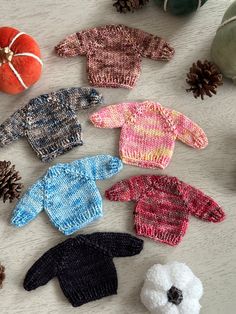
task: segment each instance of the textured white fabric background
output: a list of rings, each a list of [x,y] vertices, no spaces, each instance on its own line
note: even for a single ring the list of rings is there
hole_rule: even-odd
[[[131,100],[142,100],[151,99],[182,112],[201,125],[209,137],[209,147],[201,152],[177,142],[172,162],[166,170],[146,170],[126,165],[121,173],[109,180],[97,182],[101,193],[118,180],[134,175],[148,173],[173,175],[198,188],[214,198],[224,207],[227,214],[227,220],[219,225],[205,223],[192,217],[188,231],[182,243],[174,248],[145,239],[145,248],[138,257],[115,259],[119,282],[118,295],[99,300],[74,310],[61,292],[57,279],[31,293],[24,291],[22,284],[26,271],[38,257],[51,247],[66,238],[53,228],[45,214],[41,213],[37,219],[22,229],[16,229],[8,224],[14,204],[1,204],[0,217],[0,260],[6,267],[6,280],[0,294],[0,314],[21,313],[27,314],[36,313],[87,313],[140,314],[146,312],[139,299],[139,295],[144,273],[153,264],[176,260],[187,263],[196,275],[202,279],[205,293],[201,301],[203,314],[234,314],[236,306],[235,292],[236,288],[235,262],[236,254],[235,243],[236,155],[236,109],[235,105],[236,87],[229,82],[220,88],[216,97],[203,101],[197,100],[185,92],[185,75],[193,61],[209,57],[209,49],[217,27],[230,0],[210,1],[195,15],[179,18],[164,13],[151,2],[146,8],[136,13],[124,15],[116,13],[111,0],[62,0],[58,1],[44,0],[33,1],[29,0],[0,0],[1,14],[1,25],[14,26],[36,38],[41,46],[44,64],[43,78],[32,88],[19,96],[0,95],[0,117],[2,121],[23,104],[37,95],[64,87],[87,86],[86,59],[82,57],[65,60],[54,55],[53,47],[69,33],[107,23],[123,23],[167,38],[176,49],[176,55],[170,63],[162,63],[149,60],[143,60],[141,77],[136,88],[130,91],[121,89],[102,89],[107,104]],[[84,133],[84,146],[75,149],[55,160],[52,164],[59,162],[68,162],[85,156],[106,153],[118,155],[119,130],[95,129],[88,120],[89,111],[79,114]],[[26,190],[50,165],[41,163],[31,149],[26,140],[22,139],[0,150],[0,160],[11,160],[21,172]],[[115,203],[104,200],[104,218],[84,229],[80,232],[108,231],[133,232],[132,203]]]

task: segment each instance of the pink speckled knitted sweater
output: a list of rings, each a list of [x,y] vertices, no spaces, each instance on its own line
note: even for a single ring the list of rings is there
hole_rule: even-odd
[[[176,111],[164,107],[157,103],[147,101],[140,103],[124,103],[108,106],[101,109],[89,118],[95,126],[102,128],[116,128],[121,127],[120,146],[120,156],[124,163],[130,164],[146,168],[166,168],[170,161],[173,153],[176,139],[181,141],[194,148],[202,149],[206,147],[208,143],[207,137],[202,129],[196,124],[184,115]]]
[[[71,57],[81,55],[87,55],[87,68],[89,81],[92,85],[102,87],[117,87],[132,88],[136,83],[141,71],[141,60],[143,56],[155,60],[170,60],[174,53],[174,49],[163,39],[138,29],[132,28],[122,25],[106,25],[72,34],[67,37],[61,42],[55,48],[58,55],[64,57]]]
[[[182,239],[185,234],[188,227],[190,214],[204,221],[216,223],[223,221],[225,218],[225,214],[222,208],[213,199],[197,189],[181,181],[175,177],[149,175],[135,176],[117,183],[105,192],[106,197],[110,200],[117,201],[135,201],[136,205],[134,211],[134,220],[136,233],[140,236],[150,237],[155,241],[163,242],[173,246],[178,244]],[[190,310],[189,314],[193,314]]]

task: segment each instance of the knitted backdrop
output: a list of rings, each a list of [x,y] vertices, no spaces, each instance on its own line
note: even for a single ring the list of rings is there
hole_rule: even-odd
[[[79,235],[75,238],[70,238],[49,250],[43,256],[38,259],[30,269],[27,274],[24,281],[24,288],[29,291],[45,284],[54,277],[58,277],[61,289],[71,304],[75,307],[110,295],[117,294],[118,280],[115,266],[113,262],[113,257],[119,257],[132,256],[140,253],[143,248],[143,241],[136,238],[128,234],[122,233],[96,233],[88,235]]]
[[[109,200],[118,201],[133,201],[137,202],[134,212],[134,221],[137,234],[151,238],[156,241],[163,242],[173,246],[179,243],[187,230],[189,219],[189,215],[191,214],[202,220],[216,223],[224,220],[225,214],[219,205],[211,198],[207,196],[199,190],[181,181],[174,177],[149,175],[135,176],[117,183],[106,191],[105,195]]]
[[[101,128],[116,128],[121,127],[120,146],[119,150],[120,156],[124,163],[130,164],[146,168],[166,168],[170,161],[173,153],[176,139],[177,139],[194,148],[202,149],[206,147],[208,143],[207,137],[203,131],[199,126],[182,114],[173,110],[162,107],[159,103],[155,103],[150,101],[146,101],[142,103],[124,103],[105,107],[93,114],[90,118],[94,125]]]
[[[34,219],[41,211],[45,210],[49,217],[53,225],[66,235],[72,234],[96,219],[102,216],[102,198],[96,185],[95,181],[108,178],[119,172],[122,168],[122,163],[118,158],[107,155],[97,155],[99,156],[89,157],[69,163],[59,164],[50,168],[45,175],[34,184],[25,194],[20,200],[13,211],[12,220],[12,224],[18,227],[22,227]]]
[[[74,147],[83,144],[81,137],[81,125],[78,120],[76,115],[76,111],[82,109],[86,109],[103,103],[103,96],[94,89],[88,88],[69,88],[67,89],[61,89],[55,92],[49,94],[45,94],[33,99],[24,107],[18,110],[3,123],[0,127],[0,147],[9,144],[23,136],[27,137],[28,141],[39,158],[43,161],[50,161],[56,157],[70,150]]]
[[[141,58],[146,57],[155,60],[170,60],[174,54],[174,50],[165,40],[161,38],[137,29],[132,28],[122,25],[106,25],[72,34],[56,46],[56,51],[59,56],[66,57],[71,57],[81,55],[85,55],[89,57],[87,67],[90,84],[101,87],[119,87],[130,88],[134,87],[141,71]]]

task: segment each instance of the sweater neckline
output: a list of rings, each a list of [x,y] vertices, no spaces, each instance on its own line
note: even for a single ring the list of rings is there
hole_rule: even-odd
[[[102,245],[99,244],[94,241],[92,241],[85,236],[87,235],[79,235],[74,238],[80,245],[80,243],[84,243],[91,247],[95,249],[97,249],[103,253],[104,255],[108,255],[108,256],[112,257],[112,255],[107,248],[106,248]]]
[[[164,175],[151,175],[151,181],[149,186],[146,192],[152,194],[152,192],[155,193],[155,191],[160,190],[161,190],[162,187],[166,186],[171,187],[175,187],[179,194],[180,194],[179,186],[181,182],[178,178],[172,176]]]

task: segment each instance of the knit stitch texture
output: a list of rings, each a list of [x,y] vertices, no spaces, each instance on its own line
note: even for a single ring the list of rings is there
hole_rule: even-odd
[[[107,155],[97,155],[99,156],[90,157],[75,161],[71,163],[59,164],[50,168],[43,177],[36,182],[25,194],[20,200],[13,211],[12,224],[18,227],[22,227],[32,221],[43,209],[47,213],[53,225],[66,235],[70,235],[85,226],[89,223],[102,216],[102,198],[96,185],[95,180],[102,180],[110,177],[119,172],[122,168],[122,162],[118,158]]]
[[[90,118],[92,122],[96,127],[105,128],[117,128],[121,127],[120,146],[119,150],[121,159],[125,163],[146,168],[156,168],[158,167],[163,169],[167,167],[171,159],[174,149],[176,139],[194,148],[202,149],[206,147],[208,143],[207,137],[201,128],[183,114],[171,109],[165,108],[158,103],[148,101],[140,103],[123,103],[106,107],[93,114]]]
[[[202,220],[217,223],[223,221],[225,217],[225,213],[221,208],[214,200],[197,189],[181,181],[174,177],[150,175],[145,175],[141,176],[136,176],[118,183],[106,191],[105,195],[109,200],[118,201],[135,201],[137,204],[134,211],[134,219],[136,234],[151,238],[156,241],[163,242],[173,246],[177,245],[182,239],[187,229],[190,215],[191,214]]]
[[[106,25],[72,34],[67,37],[61,42],[55,48],[58,55],[64,57],[71,57],[81,55],[86,55],[88,59],[87,71],[90,84],[101,87],[109,87],[118,88],[116,87],[130,88],[134,87],[140,74],[142,57],[149,58],[155,60],[162,60],[166,61],[171,59],[174,54],[174,49],[163,39],[138,29],[132,28],[122,25]]]
[[[84,304],[110,295],[117,294],[118,282],[116,270],[113,260],[114,257],[119,257],[132,256],[140,253],[143,247],[143,241],[136,238],[128,234],[122,233],[96,233],[88,235],[80,235],[74,238],[69,239],[47,251],[43,256],[38,259],[30,269],[27,274],[24,281],[24,288],[29,291],[45,284],[54,277],[58,277],[61,289],[68,300],[75,307],[80,306]]]
[[[86,109],[97,105],[103,103],[103,96],[94,89],[88,88],[69,88],[67,89],[61,89],[55,92],[49,94],[45,94],[33,99],[25,106],[17,111],[4,122],[0,127],[0,147],[9,144],[23,136],[27,137],[28,141],[39,158],[43,161],[50,161],[56,157],[70,150],[74,147],[83,144],[81,137],[81,125],[78,120],[76,115],[76,111],[82,109]]]

